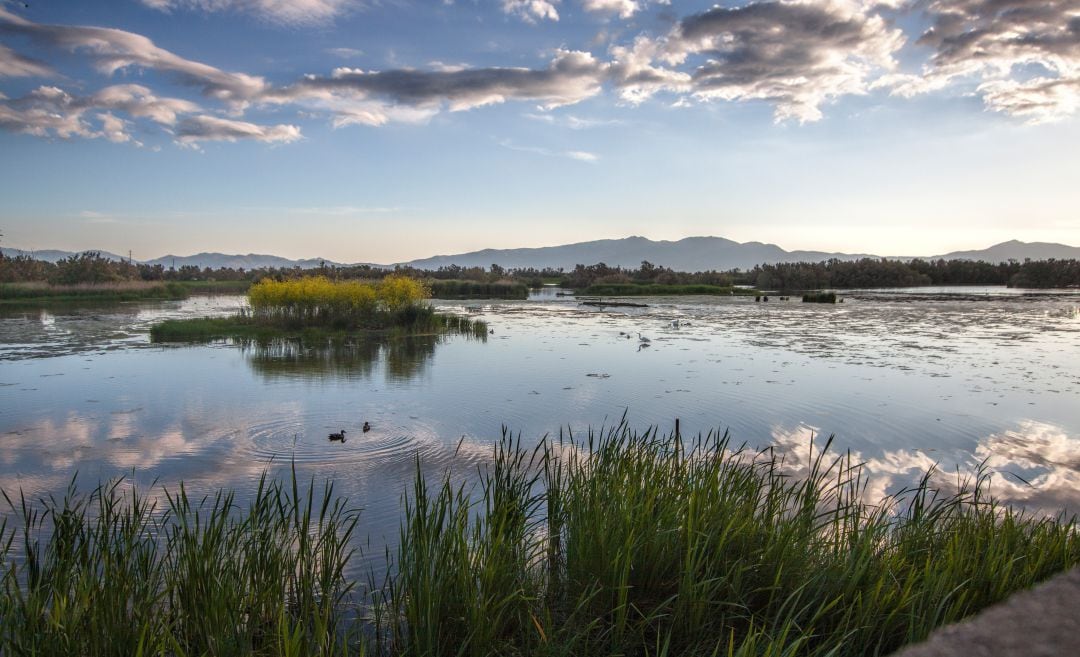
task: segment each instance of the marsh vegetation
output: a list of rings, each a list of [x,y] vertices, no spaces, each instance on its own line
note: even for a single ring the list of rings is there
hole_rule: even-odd
[[[419,472],[405,501],[399,546],[387,575],[350,582],[344,566],[354,556],[348,545],[364,516],[326,487],[262,479],[250,503],[241,506],[228,491],[195,501],[183,490],[142,492],[119,481],[80,495],[73,487],[60,499],[29,500],[8,492],[9,520],[0,526],[0,654],[283,655],[883,655],[1079,562],[1080,548],[1075,519],[1035,517],[999,504],[987,494],[988,472],[980,470],[948,489],[937,489],[929,472],[918,485],[884,500],[866,500],[861,465],[827,449],[811,454],[799,476],[776,453],[737,448],[724,433],[690,438],[632,430],[624,423],[578,438],[547,439],[530,451],[506,431],[473,484],[462,484],[449,472],[433,482]]]
[[[487,334],[485,323],[463,317],[437,313],[425,301],[432,293],[420,280],[402,276],[389,276],[375,282],[333,281],[319,275],[283,281],[266,279],[251,286],[248,292],[249,308],[229,318],[200,318],[164,321],[151,327],[151,339],[158,342],[205,341],[220,339],[250,339],[265,340],[284,337],[326,338],[376,332],[407,334],[436,333],[449,331],[472,335]]]

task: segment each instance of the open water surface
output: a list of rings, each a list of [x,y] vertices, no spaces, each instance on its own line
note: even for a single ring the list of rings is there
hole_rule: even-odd
[[[615,423],[625,414],[633,427],[671,430],[679,417],[683,434],[729,429],[735,442],[805,455],[811,442],[835,435],[834,448],[851,451],[873,477],[867,494],[878,495],[910,485],[930,466],[969,473],[982,461],[994,472],[994,494],[1037,511],[1080,510],[1080,294],[1064,292],[1031,295],[993,287],[849,292],[841,305],[703,297],[643,298],[648,308],[588,308],[550,291],[526,301],[435,302],[441,310],[485,319],[494,332],[484,341],[461,337],[419,338],[333,349],[281,345],[260,349],[233,345],[163,346],[149,343],[148,328],[162,318],[230,314],[245,302],[237,296],[54,310],[5,311],[0,317],[0,489],[36,496],[62,492],[76,474],[84,486],[125,474],[137,483],[184,484],[194,493],[234,487],[242,496],[265,470],[280,475],[294,461],[302,478],[333,479],[337,490],[363,509],[359,535],[372,540],[364,552],[377,556],[396,539],[402,499],[418,466],[430,474],[450,470],[468,478],[488,456],[504,425],[530,446],[546,435]],[[347,430],[346,443],[327,441],[329,431]],[[650,347],[640,347],[638,332],[650,339]]]

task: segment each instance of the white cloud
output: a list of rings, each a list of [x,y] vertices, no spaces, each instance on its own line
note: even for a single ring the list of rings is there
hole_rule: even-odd
[[[503,11],[508,14],[516,15],[528,22],[534,22],[538,20],[544,20],[559,21],[559,15],[555,6],[560,0],[501,0]]]
[[[131,123],[114,113],[122,112],[136,118],[146,118],[164,126],[172,126],[178,121],[178,115],[200,111],[198,104],[181,99],[156,97],[145,86],[128,84],[110,86],[88,96],[74,96],[56,86],[42,86],[22,97],[14,99],[0,98],[0,128],[44,137],[55,136],[66,139],[72,137],[105,138],[116,143],[130,142],[141,146],[130,134]],[[101,125],[95,127],[93,118]]]
[[[878,84],[891,88],[896,95],[906,97],[946,88],[955,83],[973,79],[979,82],[976,91],[989,109],[1024,118],[1035,123],[1060,119],[1076,114],[1080,106],[1080,7],[1075,0],[1047,0],[1035,3],[1024,0],[931,0],[924,7],[933,24],[918,40],[919,45],[932,48],[934,53],[920,75],[901,75],[884,79]]]
[[[615,14],[624,19],[632,17],[641,7],[638,1],[632,0],[583,0],[583,7],[588,11],[602,13],[608,13]]]
[[[683,19],[664,41],[661,59],[669,65],[682,65],[692,57],[700,59],[692,75],[692,92],[697,98],[738,101],[763,100],[774,104],[776,120],[816,121],[822,117],[821,106],[841,96],[866,93],[875,76],[896,66],[893,56],[904,43],[903,33],[859,3],[842,0],[800,0],[777,2],[761,2],[733,8],[718,7]]]

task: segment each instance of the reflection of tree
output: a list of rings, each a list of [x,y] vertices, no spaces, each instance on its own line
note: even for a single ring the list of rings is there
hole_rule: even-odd
[[[385,361],[386,379],[396,381],[407,380],[418,376],[428,364],[440,339],[434,335],[383,340],[362,340],[345,344],[340,343],[312,345],[299,340],[274,340],[263,343],[252,342],[242,345],[248,361],[254,371],[267,378],[344,379],[370,378],[378,362]]]
[[[405,381],[419,376],[427,367],[434,354],[436,345],[442,340],[437,336],[419,336],[402,338],[383,344],[386,360],[386,376],[389,381]]]

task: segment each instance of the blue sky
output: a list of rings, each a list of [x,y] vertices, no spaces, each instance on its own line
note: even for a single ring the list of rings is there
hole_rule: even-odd
[[[1014,239],[1080,244],[1080,2],[989,0],[734,2],[630,0],[147,0],[0,2],[0,226],[5,247],[104,249],[145,258],[210,250],[384,263],[489,247],[537,246],[637,234],[660,240],[705,235],[772,242],[788,248],[925,256]]]

